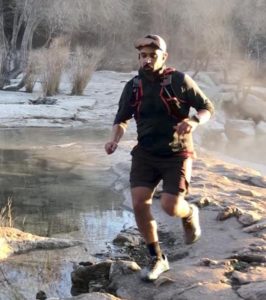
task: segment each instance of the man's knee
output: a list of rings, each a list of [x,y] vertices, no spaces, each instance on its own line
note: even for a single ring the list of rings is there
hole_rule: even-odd
[[[135,212],[141,213],[145,211],[149,210],[152,202],[152,192],[150,189],[144,188],[134,188],[131,190],[132,196],[132,202],[133,208]]]
[[[184,203],[186,203],[185,199],[183,194],[176,195],[164,194],[161,199],[161,205],[164,211],[170,216],[175,216],[180,217],[183,215]]]

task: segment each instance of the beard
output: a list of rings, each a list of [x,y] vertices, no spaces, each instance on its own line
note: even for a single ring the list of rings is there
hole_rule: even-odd
[[[154,71],[154,67],[149,64],[147,64],[143,66],[143,69],[146,71],[153,72]]]

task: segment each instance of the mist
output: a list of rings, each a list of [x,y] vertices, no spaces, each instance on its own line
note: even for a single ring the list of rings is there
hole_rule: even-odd
[[[102,54],[94,69],[106,69],[125,72],[137,69],[137,56],[133,44],[135,39],[149,33],[154,33],[163,36],[168,44],[169,64],[181,71],[187,72],[196,80],[205,80],[213,82],[213,89],[208,89],[206,93],[216,105],[215,122],[223,126],[222,130],[205,131],[202,136],[203,143],[214,150],[228,152],[240,157],[266,163],[264,156],[265,150],[266,118],[264,113],[266,108],[266,91],[265,87],[266,75],[266,2],[262,0],[235,0],[229,1],[207,0],[130,0],[126,1],[118,0],[111,1],[105,0],[75,0],[75,6],[71,0],[52,0],[46,1],[34,0],[23,1],[13,0],[0,0],[0,89],[5,89],[12,79],[27,69],[31,52],[40,49],[48,49],[55,39],[64,37],[66,44],[72,54],[79,46],[87,51],[92,48]],[[231,120],[241,121],[231,123]]]

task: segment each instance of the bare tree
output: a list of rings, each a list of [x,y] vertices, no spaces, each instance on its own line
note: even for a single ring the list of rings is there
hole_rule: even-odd
[[[235,24],[236,34],[241,44],[243,51],[242,51],[245,55],[245,59],[252,60],[256,62],[253,69],[253,75],[259,74],[263,71],[266,72],[262,68],[262,64],[266,62],[266,17],[265,19],[266,11],[266,5],[265,1],[258,0],[250,1],[245,0],[241,2],[242,10],[235,10],[234,18]]]
[[[50,16],[54,2],[53,0],[41,1],[43,0],[14,0],[5,3],[1,0],[0,6],[2,6],[2,13],[0,19],[0,23],[1,39],[5,41],[4,46],[2,51],[4,64],[3,68],[5,72],[1,71],[2,76],[7,80],[15,77],[26,69],[29,53],[32,47],[33,36],[40,24],[45,23],[49,29],[50,23]],[[4,21],[8,19],[9,23]],[[8,32],[9,36],[5,33]]]
[[[0,25],[0,39],[8,42],[0,44],[4,46],[2,52],[4,64],[1,74],[7,80],[14,77],[19,73],[25,71],[34,35],[38,30],[40,25],[44,25],[49,32],[49,34],[47,38],[62,34],[71,34],[74,32],[88,32],[98,38],[97,41],[103,48],[106,44],[114,46],[119,41],[120,33],[125,31],[126,26],[128,19],[128,5],[125,1],[119,0],[110,1],[106,0],[94,1],[80,0],[76,0],[73,6],[73,1],[67,0],[12,0],[7,2],[1,0],[0,5],[1,10]],[[4,22],[7,18],[7,11],[9,15],[12,22]],[[6,32],[11,32],[10,36],[6,37]],[[4,26],[9,26],[9,28],[4,28]]]
[[[6,56],[6,49],[7,49],[6,45],[7,43],[4,31],[4,24],[3,11],[4,7],[3,4],[3,0],[0,0],[0,90],[4,86],[6,82],[5,77],[5,73],[6,73],[4,61]]]

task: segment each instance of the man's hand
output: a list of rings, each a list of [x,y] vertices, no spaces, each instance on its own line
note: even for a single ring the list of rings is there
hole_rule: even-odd
[[[199,124],[198,122],[192,119],[186,118],[181,122],[177,124],[177,125],[173,127],[176,131],[178,135],[182,135],[187,134],[194,131],[197,127]]]
[[[105,145],[105,150],[108,155],[114,153],[117,148],[118,144],[116,142],[112,141],[111,142],[107,142]]]

